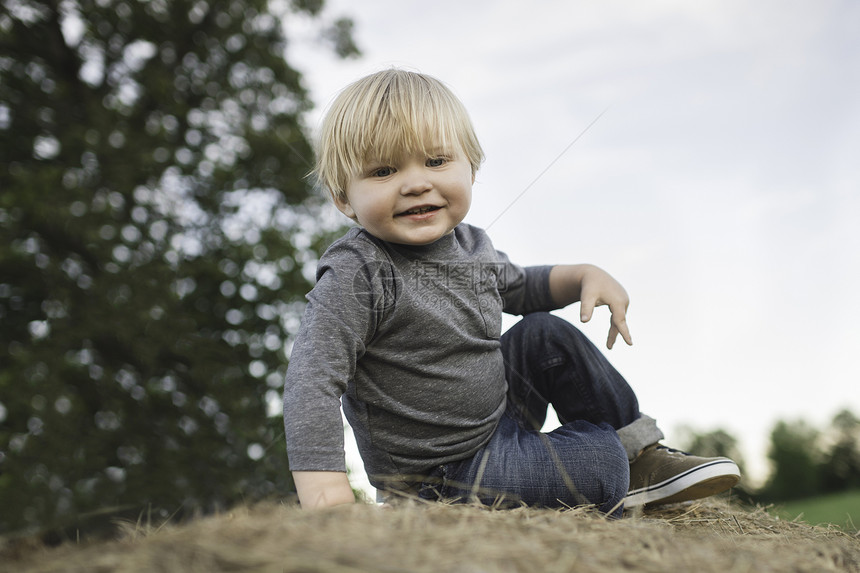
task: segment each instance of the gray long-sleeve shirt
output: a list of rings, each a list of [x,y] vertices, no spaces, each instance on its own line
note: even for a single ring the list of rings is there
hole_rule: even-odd
[[[521,314],[554,308],[549,291],[549,266],[520,268],[494,249],[485,231],[462,223],[451,233],[433,244],[415,247],[387,243],[356,227],[330,246],[318,264],[316,285],[308,295],[308,305],[290,357],[284,392],[284,414],[288,457],[292,471],[346,471],[340,409],[341,399],[371,483],[380,488],[414,481],[441,464],[469,457],[488,442],[504,410],[506,384],[500,344],[501,313]]]

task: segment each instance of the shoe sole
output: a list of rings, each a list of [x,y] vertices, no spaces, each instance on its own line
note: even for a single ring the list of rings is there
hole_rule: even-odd
[[[624,507],[629,508],[647,505],[658,505],[682,502],[711,496],[724,491],[736,485],[740,479],[740,471],[736,464],[728,459],[722,459],[698,466],[662,482],[631,491],[625,499]]]

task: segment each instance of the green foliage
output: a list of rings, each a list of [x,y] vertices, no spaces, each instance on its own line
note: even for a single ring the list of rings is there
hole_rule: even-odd
[[[766,502],[795,500],[824,494],[860,488],[860,420],[846,409],[836,415],[828,428],[821,431],[802,421],[779,421],[772,430],[769,456],[772,466],[772,472],[768,481],[758,494],[758,500]]]
[[[789,500],[819,494],[820,488],[818,465],[820,456],[817,444],[820,433],[802,420],[788,422],[780,420],[771,432],[771,445],[768,455],[773,467],[773,472],[761,495],[773,500]]]
[[[833,442],[823,461],[821,471],[822,487],[824,491],[829,492],[860,489],[860,419],[846,409],[836,415],[831,425]]]
[[[298,72],[286,63],[280,20],[290,13],[264,0],[3,0],[0,17],[0,407],[0,531],[73,525],[86,530],[85,515],[200,512],[291,489],[283,446],[281,421],[266,410],[279,399],[286,359],[284,351],[297,327],[316,254],[330,239],[334,225],[321,222],[321,201],[311,193],[305,177],[312,154],[300,121],[310,105]],[[346,24],[317,22],[342,55],[356,52]],[[294,1],[289,9],[319,14],[322,1]]]

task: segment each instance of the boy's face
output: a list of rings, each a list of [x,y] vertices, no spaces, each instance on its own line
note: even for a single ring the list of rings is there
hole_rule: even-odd
[[[392,243],[415,245],[429,244],[450,233],[466,216],[471,204],[471,191],[474,180],[470,163],[459,149],[455,152],[438,149],[426,155],[422,152],[410,153],[397,160],[373,161],[365,164],[361,172],[352,177],[346,189],[347,202],[337,201],[336,206],[347,216],[355,220],[374,236]]]

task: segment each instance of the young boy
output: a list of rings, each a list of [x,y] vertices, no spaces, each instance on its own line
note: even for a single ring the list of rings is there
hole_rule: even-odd
[[[383,493],[504,505],[569,506],[592,504],[617,517],[625,507],[698,499],[727,489],[739,481],[739,468],[729,458],[699,458],[658,444],[663,437],[654,420],[640,413],[634,391],[577,328],[547,312],[580,301],[582,321],[590,320],[594,306],[608,305],[612,315],[607,347],[619,336],[632,343],[625,316],[629,298],[620,283],[593,265],[517,266],[494,248],[484,230],[462,223],[470,207],[472,185],[484,155],[462,103],[439,80],[413,72],[389,69],[354,82],[337,97],[323,122],[315,174],[330,192],[337,208],[359,225],[329,247],[318,263],[317,278],[291,356],[283,395],[287,450],[300,503],[310,509],[355,501],[346,474],[340,405],[352,427],[370,482]],[[540,433],[550,403],[563,425],[550,433]],[[501,311],[525,316],[501,336]]]

